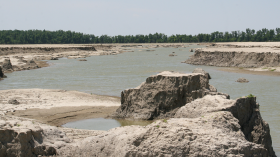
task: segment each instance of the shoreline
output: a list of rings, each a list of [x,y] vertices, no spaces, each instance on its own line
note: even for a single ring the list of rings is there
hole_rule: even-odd
[[[58,127],[62,127],[62,125],[67,123],[86,119],[97,118],[106,118],[112,115],[119,107],[121,103],[120,101],[120,97],[91,94],[77,91],[70,91],[54,89],[11,89],[9,90],[0,90],[0,116],[7,117],[18,117],[30,119],[30,121],[34,120],[40,123]],[[15,99],[18,104],[11,104],[9,101]]]
[[[280,54],[280,42],[263,43],[249,42],[245,43],[244,41],[240,43],[214,43],[206,46],[206,48],[201,48],[195,49],[195,53],[187,59],[184,63],[195,65],[203,65],[210,66],[221,67],[221,71],[252,74],[259,75],[264,75],[279,76],[280,72],[280,62],[279,58]]]
[[[145,49],[163,47],[173,47],[177,48],[182,47],[186,48],[190,45],[206,45],[206,48],[198,49],[200,51],[208,51],[212,53],[217,52],[229,52],[234,51],[238,53],[237,51],[244,52],[252,53],[254,49],[257,53],[269,51],[275,53],[280,52],[280,42],[264,43],[255,42],[239,43],[234,42],[232,43],[148,43],[140,44],[134,43],[112,44],[59,44],[19,45],[0,45],[0,66],[2,61],[3,62],[5,58],[10,58],[10,61],[14,69],[3,73],[9,73],[15,71],[27,70],[32,69],[47,67],[52,65],[46,63],[50,60],[56,60],[60,58],[65,57],[69,59],[85,59],[86,57],[100,55],[116,55],[121,53],[128,52],[136,48]],[[216,65],[211,63],[210,65],[215,66],[222,67],[221,71],[233,72],[238,73],[245,73],[250,74],[261,75],[280,76],[280,67],[262,66],[263,67],[253,68],[245,67],[241,70],[236,70],[234,66],[229,68],[228,66]],[[33,60],[36,64],[31,66],[27,68],[21,66],[27,63],[21,62],[15,57],[22,57],[26,60]],[[25,51],[29,51],[30,49],[34,49],[38,50],[31,53],[21,52],[21,50]],[[2,54],[6,51],[16,51],[7,54],[6,56]],[[199,62],[198,64],[207,65],[209,64],[203,64]],[[77,52],[77,48],[82,49]],[[193,63],[197,65],[196,61]],[[82,50],[84,49],[90,49],[88,50]]]
[[[35,61],[35,62],[40,68],[52,66],[47,62],[49,61],[44,61],[38,60],[40,61]]]
[[[38,108],[34,107],[23,109],[24,107],[17,109],[13,111],[13,107],[9,108],[11,109],[7,115],[12,115],[22,117],[26,117],[34,119],[43,120],[41,121],[50,125],[60,126],[68,122],[76,121],[84,119],[95,118],[103,118],[108,116],[108,114],[112,114],[113,112],[111,108],[117,109],[117,107],[108,107],[110,108],[108,112],[104,111],[105,106],[99,106],[99,108],[95,106],[86,105],[83,103],[82,105],[66,106],[64,105],[50,106],[47,108]],[[90,46],[97,46],[96,51],[93,55],[105,55],[104,52],[111,52],[115,50],[126,52],[125,50],[137,48],[134,46],[140,46],[138,45],[146,46],[146,48],[156,48],[160,45],[161,47],[168,46],[174,47],[185,45],[192,45],[194,44],[182,43],[161,43],[139,44],[131,44],[102,44],[105,46],[100,48],[101,44],[95,44],[87,45],[83,44],[79,45],[64,45],[65,48],[69,47]],[[253,71],[254,69],[247,68],[229,67],[222,67],[217,70],[227,72],[240,73],[257,75],[280,76],[280,70],[273,71],[266,71],[259,69],[261,71]],[[73,51],[68,52],[59,52],[65,55],[56,55],[59,56],[66,57],[69,59],[76,59],[82,57],[88,57],[92,55],[84,56],[79,54],[81,53],[85,54],[85,52]],[[49,59],[47,60],[35,60],[34,62],[41,68],[51,66],[47,61],[51,59],[49,53],[45,54],[37,54],[42,57],[38,59]],[[61,45],[4,45],[0,45],[0,49],[4,47],[13,47],[11,46],[20,47],[28,47],[32,46],[36,48],[40,48],[40,46],[47,48],[51,46],[55,48],[61,47]],[[37,58],[29,54],[20,54],[27,58]],[[52,112],[57,112],[56,119],[50,117]],[[37,115],[36,110],[42,115],[47,119],[43,119]],[[245,48],[251,47],[240,43],[240,47]],[[109,96],[102,96],[108,98],[113,98],[120,99],[119,97]],[[89,111],[96,112],[98,116],[91,115]],[[218,43],[217,44],[224,48],[225,46],[224,44]],[[97,113],[98,109],[102,113]],[[232,45],[228,46],[227,44],[229,50]],[[64,110],[70,111],[65,113]],[[110,53],[106,54],[109,55],[113,55]],[[6,56],[0,56],[1,57],[8,57]],[[33,90],[31,89],[24,89],[27,90]],[[14,56],[8,56],[12,58]],[[43,88],[38,90],[44,90]],[[117,47],[119,48],[114,48],[114,46]],[[57,90],[60,91],[65,91],[63,90]],[[268,45],[266,42],[266,47]],[[205,44],[209,46],[210,44]],[[47,103],[50,105],[51,103]],[[86,110],[89,109],[90,111]],[[73,111],[76,110],[77,112]],[[234,47],[235,48],[239,46]],[[256,48],[256,46],[253,47]],[[15,64],[18,65],[18,63]]]
[[[190,45],[195,45],[192,43],[146,43],[142,44],[132,43],[122,44],[58,44],[51,45],[49,44],[37,45],[0,45],[0,62],[8,58],[10,59],[10,62],[14,69],[5,73],[11,73],[17,71],[28,70],[28,69],[19,68],[15,71],[15,66],[26,65],[22,60],[34,60],[34,61],[38,67],[33,69],[48,67],[52,65],[47,62],[50,60],[56,60],[63,57],[70,59],[76,59],[85,58],[90,56],[115,55],[126,52],[130,52],[130,50],[136,48],[145,49],[163,47],[174,47],[179,48],[181,47],[186,48]],[[94,95],[95,96],[118,100],[118,106],[95,106],[99,104],[89,105],[84,102],[80,105],[66,106],[64,101],[64,105],[55,105],[51,102],[47,102],[45,107],[39,106],[35,104],[18,105],[14,106],[3,104],[5,107],[0,110],[0,114],[3,113],[7,115],[34,119],[47,124],[55,126],[60,126],[66,123],[84,119],[97,118],[105,118],[113,114],[120,105],[120,98],[115,96]],[[41,103],[39,99],[37,99],[33,96],[27,98],[28,92],[35,90],[39,98],[43,99],[38,95],[42,95],[42,91],[49,91],[46,89],[13,89],[10,91],[17,93],[13,96],[6,96],[6,98],[12,99],[12,97],[18,97],[39,103]],[[54,90],[50,92],[53,92],[66,94],[70,91],[60,90]],[[83,49],[83,47],[89,48],[89,50],[75,50],[78,48]],[[93,96],[87,93],[79,92],[83,95]],[[4,90],[3,89],[0,93],[6,95],[2,93],[9,90]],[[17,99],[20,103],[24,100]],[[7,102],[9,100],[3,100]],[[77,102],[78,104],[82,102]],[[94,113],[96,114],[89,114]]]
[[[220,67],[216,70],[227,72],[234,73],[241,73],[246,74],[257,75],[272,76],[280,76],[280,72],[276,71],[275,72],[269,71],[255,71],[248,69],[244,69],[236,67]]]
[[[141,49],[145,49],[162,47],[166,48],[169,47],[182,48],[186,48],[194,44],[186,43],[151,43],[137,44],[126,43],[122,44],[45,44],[23,45],[0,45],[0,66],[5,67],[1,69],[5,73],[10,73],[16,71],[28,70],[51,66],[46,62],[49,60],[57,60],[60,58],[66,57],[68,59],[81,59],[78,61],[87,61],[86,58],[90,56],[116,55],[127,52],[135,52],[130,50],[136,48]]]
[[[74,105],[77,110],[80,110],[78,115],[72,111],[70,106],[59,106],[52,107],[54,106],[48,107],[51,109],[43,108],[38,108],[34,107],[26,109],[19,111],[15,111],[8,113],[11,115],[17,115],[23,117],[25,116],[30,118],[35,117],[40,119],[40,117],[36,115],[36,110],[48,113],[53,108],[59,107],[57,113],[61,115],[57,117],[64,119],[63,120],[55,122],[50,118],[43,121],[51,125],[59,126],[63,124],[71,121],[75,121],[83,119],[89,119],[86,117],[94,118],[98,118],[98,117],[86,115],[89,113],[84,110],[91,107],[80,105],[78,107]],[[84,45],[86,44],[75,45],[67,44],[62,46],[64,48],[70,47],[70,48],[82,46],[96,46],[96,51],[94,55],[112,55],[112,53],[105,54],[104,52],[113,52],[114,50],[118,50],[118,53],[126,52],[127,48],[132,49],[137,48],[134,46],[140,46],[138,45],[147,46],[144,48],[154,48],[168,46],[174,47],[183,46],[187,49],[186,45],[193,45],[193,43],[161,43],[139,44],[133,44],[127,43],[129,44],[103,44],[105,46],[101,46],[102,44],[96,44]],[[217,70],[228,72],[250,74],[257,75],[280,76],[280,70],[273,71],[265,71],[261,69],[258,71],[252,71],[255,69],[243,68],[243,69],[236,67],[222,67]],[[76,59],[82,57],[89,57],[94,54],[85,56],[81,55],[86,53],[86,51],[71,51],[69,52],[61,52],[57,54],[64,54],[62,55],[56,55],[57,58],[66,57],[69,59]],[[54,58],[50,58],[50,53],[42,54],[38,54],[40,58],[34,61],[40,68],[51,66],[47,60],[38,60],[41,59],[47,59],[49,60]],[[49,48],[52,46],[55,48],[59,48],[61,45],[0,45],[0,49],[4,47],[19,47],[17,48],[26,47],[30,47],[39,48],[42,46],[45,48]],[[245,45],[245,47],[243,43],[237,43],[238,46],[229,45],[225,45],[224,43],[215,43],[224,49],[227,47],[227,49],[232,49],[229,47],[233,47],[236,49],[240,44],[242,48],[247,48],[252,46]],[[20,54],[27,58],[37,58],[33,54],[29,54]],[[66,110],[71,110],[72,114],[63,112],[64,108]],[[100,116],[104,118],[107,112],[102,112],[103,114],[100,113]],[[91,110],[95,111],[96,106],[92,106]],[[110,97],[119,99],[121,98],[109,96],[103,96],[106,97]],[[265,47],[270,46],[266,42]],[[100,106],[99,106],[102,111],[104,107]],[[69,114],[69,118],[64,118]],[[7,56],[12,58],[14,55]],[[205,44],[209,46],[213,44]],[[250,44],[257,44],[255,43],[247,43]],[[8,57],[6,56],[0,56],[0,57]],[[215,48],[219,50],[219,47]],[[32,90],[31,88],[26,90]],[[84,112],[86,114],[83,117]],[[111,114],[112,112],[107,111]],[[258,46],[253,46],[255,48]],[[215,49],[212,48],[214,52]],[[58,53],[53,53],[52,55]],[[18,63],[15,64],[18,65]],[[75,115],[76,119],[74,117]]]
[[[18,110],[14,112],[10,112],[6,114],[9,116],[15,116],[25,118],[34,119],[42,123],[44,123],[52,126],[61,127],[65,124],[71,122],[88,119],[97,118],[106,118],[113,114],[119,106],[84,106],[67,106],[63,107],[56,107],[48,109],[43,109],[35,108],[24,110]]]
[[[227,140],[236,141],[236,146],[240,143],[246,143],[246,146],[250,144],[248,148],[244,145],[241,150],[251,150],[252,146],[256,144],[255,150],[258,154],[262,149],[263,153],[267,149],[272,154],[274,153],[270,141],[268,141],[264,148],[257,147],[259,143],[254,141],[244,140],[248,133],[242,131],[244,118],[233,115],[235,114],[224,110],[225,105],[235,105],[235,103],[228,103],[228,101],[232,102],[236,101],[238,105],[237,100],[230,100],[226,99],[226,95],[209,96],[205,99],[197,104],[193,102],[198,114],[193,117],[187,117],[193,114],[193,108],[189,113],[182,110],[187,116],[184,115],[173,117],[169,120],[163,119],[155,122],[146,127],[135,126],[121,127],[114,128],[108,131],[102,131],[98,133],[95,131],[83,130],[88,133],[79,133],[78,129],[62,128],[53,126],[60,126],[65,123],[82,119],[104,117],[113,113],[120,104],[120,99],[115,97],[103,96],[88,94],[76,91],[37,89],[19,89],[15,90],[6,90],[0,91],[0,98],[1,110],[7,111],[1,118],[0,124],[13,135],[17,134],[20,131],[27,135],[30,133],[34,141],[44,141],[43,145],[35,145],[33,149],[39,149],[43,146],[47,146],[46,152],[50,148],[58,151],[58,156],[64,153],[73,155],[72,153],[88,155],[88,153],[99,152],[105,154],[113,150],[119,150],[124,151],[123,146],[127,146],[133,150],[139,149],[139,153],[145,152],[146,148],[152,146],[153,150],[165,150],[166,146],[165,142],[169,144],[169,140],[175,142],[170,144],[170,148],[182,148],[181,150],[187,150],[179,144],[197,142],[197,145],[206,144],[200,148],[205,148],[209,142],[207,138],[218,139],[212,143],[222,147],[217,149],[224,150],[224,144]],[[255,98],[248,98],[244,97],[239,99],[238,101],[252,102],[254,103],[247,103],[246,109],[254,109],[241,115],[250,115],[248,117],[252,117],[250,113],[259,114],[258,105]],[[217,112],[217,108],[213,108],[214,112],[212,113],[211,106],[207,106],[205,102],[208,98],[215,103],[219,102],[221,107],[221,112]],[[261,128],[267,124],[262,119],[251,120],[261,122],[261,124],[255,124],[254,130],[264,130]],[[22,117],[28,119],[25,121],[19,121],[15,123],[15,119],[7,120],[6,117]],[[33,118],[40,123],[45,123],[49,126],[38,125],[34,125]],[[208,115],[204,114],[205,109],[198,106],[199,104],[203,107],[210,108]],[[201,81],[201,85],[208,85],[208,80],[197,79]],[[150,94],[150,89],[157,89],[162,95],[162,91],[157,88],[150,87],[145,94]],[[78,136],[77,141],[67,139],[72,132],[71,138]],[[143,94],[136,94],[131,98],[143,97]],[[20,104],[15,103],[11,105],[10,100],[16,100]],[[202,78],[209,78],[196,73],[196,75]],[[132,106],[132,110],[122,108],[127,111],[136,111]],[[140,106],[141,111],[135,113],[142,113],[143,106]],[[43,135],[44,137],[39,139],[37,135]],[[81,135],[87,138],[82,141]],[[181,75],[175,74],[176,77],[181,78]],[[246,126],[250,118],[244,122]],[[158,145],[157,142],[163,143],[165,145]],[[142,103],[135,103],[137,107]],[[222,133],[232,131],[226,135]],[[170,92],[169,87],[165,92]],[[269,129],[264,133],[269,134]],[[242,125],[237,123],[239,119]],[[256,138],[258,138],[259,134],[255,134]],[[220,127],[217,129],[212,126],[216,126]],[[164,86],[159,82],[160,87]],[[168,83],[173,81],[163,81]],[[179,90],[174,89],[174,93]],[[127,100],[122,97],[122,101]],[[236,107],[241,106],[242,111],[243,104]],[[121,149],[116,147],[121,145]],[[202,87],[198,89],[206,89]],[[146,108],[150,109],[150,105]],[[222,124],[230,124],[228,125],[220,125]],[[61,132],[56,130],[64,130]],[[20,139],[13,141],[21,141]],[[142,144],[146,144],[144,148]],[[15,138],[20,138],[20,135]],[[188,76],[192,77],[194,74]],[[179,99],[172,99],[177,101]],[[249,133],[257,131],[250,131]],[[262,116],[256,116],[257,118]]]
[[[8,90],[0,90],[0,115],[18,115],[27,118],[36,117],[46,122],[51,121],[48,123],[55,125],[63,123],[69,119],[75,120],[75,116],[79,120],[83,118],[92,117],[94,118],[94,115],[90,115],[90,113],[97,113],[98,116],[105,117],[113,111],[112,109],[115,109],[120,106],[121,102],[119,97],[90,94],[77,91],[72,91],[53,89],[12,89]],[[41,119],[40,115],[48,118],[45,119]],[[57,118],[52,117],[52,114],[57,117]],[[63,122],[58,122],[60,118]],[[99,110],[103,111],[100,113],[97,111]],[[103,109],[111,109],[107,111]],[[58,118],[58,121],[54,120]]]

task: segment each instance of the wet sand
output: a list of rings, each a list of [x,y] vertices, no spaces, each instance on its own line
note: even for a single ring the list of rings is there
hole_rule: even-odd
[[[245,69],[234,67],[229,67],[225,68],[219,68],[218,70],[227,72],[236,73],[242,73],[246,74],[259,75],[274,76],[280,76],[280,72],[274,71],[252,71],[254,70]]]
[[[107,107],[101,106],[93,106],[95,107],[89,106],[78,106],[74,107],[71,106],[67,107],[56,107],[48,109],[40,109],[36,108],[24,110],[19,110],[14,112],[10,112],[6,115],[18,116],[19,117],[34,119],[46,124],[54,126],[58,126],[58,127],[66,123],[85,119],[98,118],[106,118],[111,115],[117,110],[118,106],[111,106]]]
[[[97,95],[91,94],[75,91],[71,91],[51,89],[14,89],[10,90],[0,90],[0,115],[8,115],[21,117],[26,118],[34,119],[47,124],[55,126],[60,126],[64,124],[69,122],[76,121],[84,119],[97,118],[105,118],[113,114],[121,104],[119,97]],[[11,104],[10,100],[16,100],[19,104]]]
[[[29,103],[16,106],[4,107],[8,115],[11,115],[28,118],[35,119],[50,125],[60,126],[66,123],[79,120],[93,118],[104,118],[115,112],[118,106],[109,106],[119,104],[120,106],[119,98],[113,100],[109,102],[106,100],[112,99],[112,97],[100,96],[95,96],[87,94],[77,93],[71,94],[62,90],[56,91],[51,91],[45,92],[39,89],[40,90],[22,90],[10,91],[10,93],[6,95],[1,91],[3,98],[15,98],[13,97],[23,98],[25,102],[29,102]],[[110,47],[100,47],[100,44],[86,45],[13,45],[11,47],[65,47],[88,46],[96,46],[96,53],[90,55],[101,55],[105,50],[116,51],[133,50],[133,48],[148,48],[150,47],[155,48],[158,46],[175,45],[176,43],[171,44],[167,43],[161,44],[154,43],[150,44],[103,44]],[[280,76],[280,72],[267,70],[261,69],[257,71],[248,68],[244,69],[232,67],[228,68],[220,68],[219,70],[221,71],[259,75]],[[274,51],[278,51],[280,43],[226,43],[227,44],[235,45],[243,47],[242,51],[247,50],[273,48]],[[63,56],[72,56],[76,58],[83,56],[85,52],[74,51],[68,52],[55,53],[55,57],[60,55]],[[40,67],[45,67],[50,66],[47,61],[35,60],[36,64]],[[233,49],[223,45],[226,44],[224,43],[216,43],[221,47],[213,48],[213,51],[220,50]],[[26,58],[31,59],[37,55],[31,54],[20,54]],[[55,94],[56,99],[53,99],[45,93],[51,93]],[[0,47],[10,47],[11,45],[0,45]],[[17,60],[12,60],[13,64],[17,65]],[[39,54],[43,56],[48,56],[51,54]],[[92,99],[97,102],[92,104]],[[41,103],[40,107],[36,104]],[[254,45],[254,49],[250,47]],[[31,105],[29,101],[33,101]],[[5,56],[12,58],[11,56]],[[46,98],[48,102],[45,102]],[[185,44],[181,44],[181,46]],[[41,96],[45,95],[45,97]]]
[[[46,62],[48,61],[34,61],[40,68],[45,67],[47,67],[51,65]]]
[[[120,98],[109,96],[100,96],[74,91],[57,90],[37,89],[16,89],[14,90],[6,90],[0,91],[0,115],[10,115],[34,119],[50,125],[59,126],[69,122],[92,118],[105,118],[114,113],[120,104]],[[41,68],[51,66],[46,60],[53,58],[67,57],[69,59],[85,58],[94,55],[114,55],[125,52],[135,52],[130,49],[136,48],[140,48],[144,49],[162,47],[185,47],[185,44],[179,43],[170,43],[132,44],[68,44],[20,45],[0,45],[0,62],[8,58],[10,59],[12,65],[18,66],[19,65],[26,65],[15,57],[24,57],[24,60],[33,60]],[[9,104],[8,100],[15,99],[21,103],[18,105]],[[95,47],[95,51],[91,50],[75,49],[81,47],[91,47],[91,46]]]
[[[8,95],[4,95],[0,94],[0,98],[4,98],[1,101],[8,96],[7,102],[11,98],[16,98],[29,103],[24,104],[17,110],[15,109],[16,105],[13,105],[10,109],[15,111],[9,111],[5,114],[10,115],[34,119],[47,124],[55,126],[60,126],[66,123],[79,120],[93,118],[105,118],[110,115],[114,113],[119,106],[98,106],[101,104],[107,105],[108,97],[104,96],[97,98],[89,94],[76,93],[76,97],[73,97],[73,95],[66,96],[68,91],[62,90],[54,91],[50,91],[56,94],[55,96],[51,95],[47,97],[43,96],[46,94],[37,90],[33,90],[27,93],[21,90],[7,92]],[[246,69],[232,68],[222,68],[219,70],[230,72],[251,74],[258,75],[265,75],[280,76],[280,73],[267,71],[250,71]],[[89,103],[92,103],[92,99],[99,100],[94,107]],[[40,61],[41,67],[48,66],[45,61]],[[21,93],[26,93],[26,98],[21,95],[15,95],[16,92]],[[121,103],[114,100],[111,104],[116,104]],[[36,108],[36,105],[40,105],[40,103],[42,108]],[[24,110],[27,106],[32,108]],[[2,106],[7,106],[6,101]],[[46,97],[48,99],[46,103],[45,101]],[[70,104],[74,106],[66,106]],[[65,106],[57,107],[61,105],[60,104]],[[50,107],[50,109],[46,108]]]

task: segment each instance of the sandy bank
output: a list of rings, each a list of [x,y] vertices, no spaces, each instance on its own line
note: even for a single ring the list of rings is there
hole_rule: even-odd
[[[120,98],[116,97],[105,96],[101,96],[97,95],[84,93],[76,91],[71,91],[51,89],[14,89],[10,90],[0,90],[0,98],[1,114],[4,114],[8,112],[13,112],[16,110],[22,110],[38,108],[39,109],[48,109],[56,107],[67,107],[88,106],[92,107],[97,106],[120,106]],[[10,104],[9,101],[15,99],[20,103],[18,105]]]
[[[280,48],[280,42],[222,42],[220,43],[215,43],[216,45],[223,46],[227,46],[232,45],[230,46],[245,47],[275,47]]]
[[[248,48],[250,47],[240,48],[236,48],[220,47],[208,47],[210,48],[206,48],[200,49],[208,52],[239,52],[242,53],[240,52],[252,53],[250,52],[255,53],[280,53],[280,48],[264,47],[256,47]]]
[[[56,47],[62,48],[77,47],[82,47],[93,46],[90,44],[11,44],[7,45],[0,45],[0,48],[4,48],[8,47],[9,48],[13,47],[26,48],[33,48],[31,47],[36,48],[58,48]]]
[[[234,156],[238,155],[245,156],[276,156],[272,146],[272,141],[269,126],[261,117],[259,109],[259,105],[256,101],[256,97],[250,96],[239,98],[235,100],[230,100],[227,94],[219,93],[210,89],[208,73],[181,74],[173,72],[165,72],[147,78],[145,83],[138,88],[130,89],[124,91],[121,98],[122,104],[118,110],[120,115],[127,115],[131,118],[153,116],[158,116],[171,118],[158,120],[146,126],[129,126],[113,128],[107,131],[92,131],[60,128],[46,125],[31,119],[22,118],[6,115],[0,117],[0,135],[5,135],[0,137],[0,156],[51,156],[55,155],[62,156],[167,156]],[[34,106],[43,108],[42,112],[36,113],[38,117],[44,118],[44,114],[48,114],[44,108],[49,108],[54,109],[50,116],[56,116],[58,108],[53,108],[49,103],[55,100],[54,104],[61,107],[66,106],[64,102],[75,101],[76,105],[72,104],[68,110],[63,112],[76,112],[75,106],[85,103],[91,103],[91,106],[98,108],[99,104],[103,103],[103,106],[115,106],[119,105],[119,98],[114,97],[110,98],[82,93],[73,91],[51,90],[45,90],[34,89],[21,91],[22,94],[16,93],[17,90],[0,91],[1,99],[5,99],[1,105],[5,110],[5,106],[9,106],[6,102],[12,95],[17,95],[19,100],[12,99],[13,106],[24,104],[27,106],[34,104]],[[167,111],[171,114],[166,115]]]
[[[261,68],[241,68],[231,67],[227,67],[225,68],[219,68],[218,70],[227,72],[240,73],[256,75],[260,75],[273,76],[280,76],[280,67]],[[277,70],[274,70],[275,69]]]
[[[76,107],[70,106],[72,107],[56,107],[48,109],[38,109],[36,108],[24,110],[20,110],[13,112],[9,112],[7,115],[22,117],[26,118],[35,119],[46,124],[56,126],[60,126],[66,123],[85,119],[96,118],[105,118],[111,115],[115,112],[118,107],[119,106],[111,106],[107,107],[101,106],[74,106]]]
[[[239,67],[241,70],[226,68],[224,68],[223,71],[235,72],[239,72],[246,73],[245,71],[249,71],[247,73],[255,74],[274,75],[279,75],[277,74],[272,74],[280,72],[280,42],[263,42],[265,43],[257,42],[248,42],[244,43],[216,43],[208,44],[207,48],[196,49],[194,54],[184,62],[188,64],[201,65],[215,66],[222,67]]]
[[[23,45],[0,45],[0,66],[7,68],[2,68],[4,73],[8,73],[16,71],[35,69],[44,67],[49,66],[45,60],[57,60],[64,57],[70,59],[77,59],[84,58],[92,56],[115,55],[126,52],[135,52],[130,50],[135,48],[140,49],[144,49],[164,47],[165,48],[171,47],[176,48],[186,48],[192,44],[172,43],[173,44],[167,43],[157,43],[141,44],[130,43],[126,44],[45,44]],[[146,51],[152,51],[151,49]],[[30,61],[34,63],[30,64]]]
[[[76,91],[57,90],[49,89],[15,89],[11,90],[0,90],[0,114],[5,115],[12,115],[27,118],[35,119],[47,124],[56,126],[60,126],[68,122],[92,118],[106,117],[109,115],[113,114],[120,105],[120,98],[116,97],[93,95],[95,94],[89,94]],[[16,100],[19,104],[11,104],[12,100]]]

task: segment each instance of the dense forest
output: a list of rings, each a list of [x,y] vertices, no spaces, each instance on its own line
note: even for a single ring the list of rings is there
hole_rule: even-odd
[[[146,35],[128,35],[124,36],[120,35],[116,36],[108,36],[106,35],[96,36],[92,34],[85,34],[76,32],[59,30],[58,31],[34,30],[29,30],[25,31],[19,30],[4,30],[0,31],[0,44],[69,44],[73,43],[77,44],[104,43],[170,43],[187,42],[185,43],[194,42],[243,42],[254,41],[259,42],[276,41],[280,41],[280,28],[272,29],[269,30],[265,28],[261,30],[256,31],[248,28],[244,33],[244,31],[220,32],[217,31],[210,34],[203,34],[193,35],[179,34],[168,36],[162,33],[158,33]]]

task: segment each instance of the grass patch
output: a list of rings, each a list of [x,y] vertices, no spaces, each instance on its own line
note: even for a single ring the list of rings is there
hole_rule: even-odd
[[[261,68],[264,69],[268,69],[266,66],[265,68]]]
[[[272,72],[276,70],[277,69],[272,69],[269,71],[273,71]]]
[[[161,120],[166,123],[167,123],[167,120],[165,119]]]
[[[159,128],[159,125],[155,126],[158,128]]]
[[[254,95],[250,94],[249,95],[245,97],[250,98],[256,97]]]

